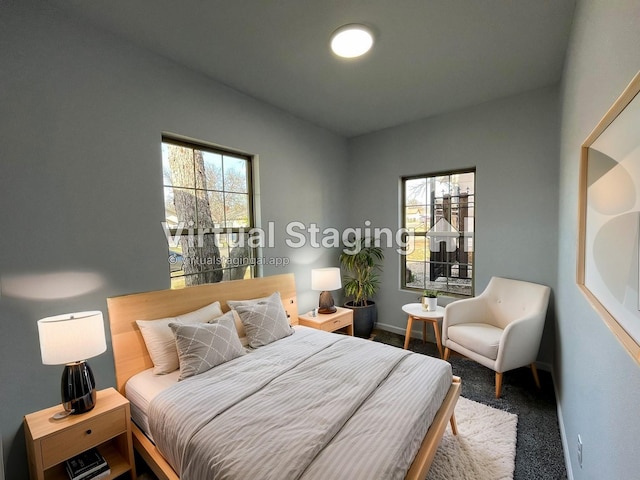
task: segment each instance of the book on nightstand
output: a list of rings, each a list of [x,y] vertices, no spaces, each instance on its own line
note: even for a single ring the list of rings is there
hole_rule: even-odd
[[[79,478],[78,480],[96,480],[109,477],[111,473],[110,467],[106,464],[101,467]]]
[[[66,470],[70,480],[86,480],[103,478],[110,474],[110,468],[104,457],[100,454],[96,448],[92,448],[80,454],[67,460],[65,463]]]

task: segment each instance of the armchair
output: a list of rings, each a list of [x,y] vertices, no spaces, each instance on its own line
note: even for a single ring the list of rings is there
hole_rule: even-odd
[[[495,371],[495,393],[497,398],[501,396],[502,377],[504,372],[530,364],[536,386],[540,385],[535,363],[543,330],[550,293],[550,287],[528,282],[497,277],[492,277],[485,290],[478,297],[456,301],[446,306],[442,329],[442,343],[445,348],[444,359],[448,360],[451,349]]]

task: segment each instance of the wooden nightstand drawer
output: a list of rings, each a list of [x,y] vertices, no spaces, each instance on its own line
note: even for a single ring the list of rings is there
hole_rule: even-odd
[[[127,431],[126,412],[124,408],[118,408],[51,435],[41,440],[43,468],[48,468],[61,462],[91,447],[96,446],[122,433]]]
[[[338,329],[352,325],[352,320],[351,316],[345,315],[340,316],[340,317],[323,322],[320,326],[321,330],[332,332]]]
[[[335,313],[329,314],[319,314],[313,317],[312,312],[298,315],[299,324],[305,326],[329,332],[333,332],[346,327],[348,335],[353,335],[353,310],[341,307],[337,307]]]

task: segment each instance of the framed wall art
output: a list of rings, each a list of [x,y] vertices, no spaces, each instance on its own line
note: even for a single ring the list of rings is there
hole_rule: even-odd
[[[582,145],[581,152],[579,218],[579,238],[577,280],[579,286],[610,329],[640,365],[640,126],[640,71],[605,115]]]

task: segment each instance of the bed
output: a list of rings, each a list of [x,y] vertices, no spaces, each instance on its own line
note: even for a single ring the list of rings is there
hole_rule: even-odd
[[[114,356],[117,389],[132,400],[134,448],[160,480],[181,478],[175,470],[185,472],[183,478],[197,478],[203,474],[189,468],[203,459],[202,445],[215,445],[209,462],[219,478],[247,478],[266,477],[250,469],[258,465],[271,473],[285,464],[285,473],[275,474],[270,478],[351,478],[361,473],[361,478],[369,478],[367,471],[395,451],[391,448],[376,449],[378,442],[388,441],[390,446],[401,445],[399,457],[385,460],[388,472],[379,478],[425,479],[441,438],[449,422],[455,434],[454,408],[460,393],[460,379],[452,375],[447,363],[370,341],[298,326],[295,281],[292,273],[267,277],[113,297],[107,300]],[[229,303],[272,296],[276,292],[293,330],[290,335],[180,382],[176,375],[152,375],[153,365],[137,321],[173,317],[197,310],[217,300],[223,312],[229,311]],[[132,379],[142,379],[153,391],[149,398],[137,394]],[[186,429],[192,422],[199,425],[186,432],[186,438],[164,438],[165,433]],[[430,376],[432,369],[439,372],[432,388],[422,379]],[[407,437],[386,439],[376,428]],[[353,368],[363,357],[370,361],[371,368]],[[275,401],[284,408],[265,407],[267,401]],[[399,422],[398,428],[385,426],[384,420]],[[261,444],[268,445],[268,454],[255,450]],[[187,411],[185,405],[194,403],[194,412]],[[217,424],[228,416],[229,424]],[[237,465],[243,474],[233,474]],[[206,423],[197,415],[206,415]],[[155,384],[155,377],[164,385]]]

